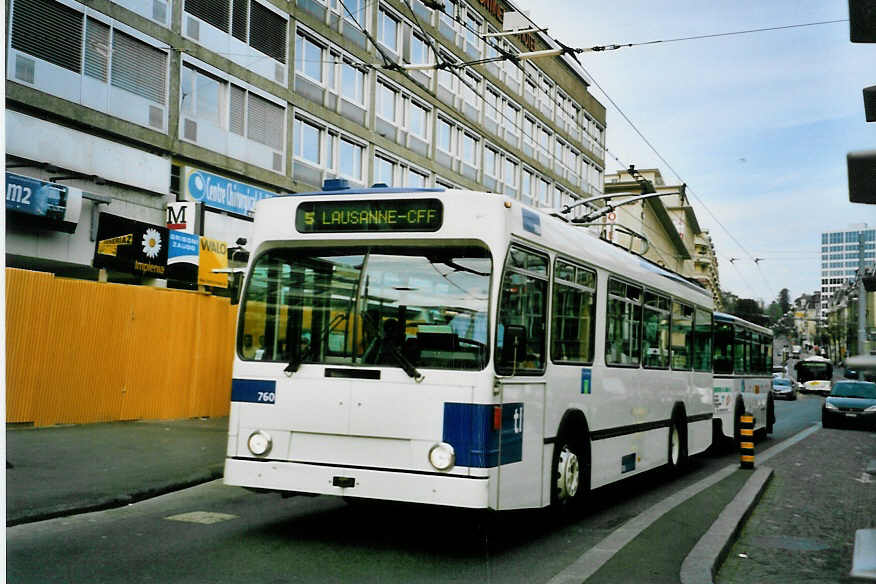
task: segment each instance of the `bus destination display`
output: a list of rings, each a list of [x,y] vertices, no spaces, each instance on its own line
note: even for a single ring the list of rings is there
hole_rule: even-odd
[[[391,199],[389,200],[345,201],[308,201],[300,203],[296,215],[296,229],[301,233],[383,232],[395,231],[404,232],[433,232],[439,230],[443,221],[443,206],[439,199]]]

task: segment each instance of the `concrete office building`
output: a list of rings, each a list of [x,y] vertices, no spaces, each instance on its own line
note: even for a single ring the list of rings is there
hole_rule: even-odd
[[[835,292],[842,288],[850,281],[854,281],[859,270],[876,266],[876,229],[864,223],[851,225],[846,229],[821,233],[821,281],[820,316],[824,316]]]
[[[230,244],[250,234],[252,207],[259,199],[283,193],[319,190],[325,178],[345,178],[353,185],[454,186],[499,192],[535,205],[554,208],[602,191],[604,162],[605,108],[591,96],[581,70],[566,56],[467,64],[554,46],[539,33],[482,38],[501,29],[504,12],[514,12],[513,4],[497,0],[445,1],[441,12],[420,1],[364,0],[94,0],[86,4],[70,0],[7,0],[6,164],[18,193],[27,191],[29,182],[49,192],[42,208],[7,202],[7,265],[39,269],[93,279],[100,212],[143,224],[142,251],[150,258],[159,257],[161,229],[170,223]],[[135,274],[107,270],[109,280],[160,282],[165,273],[156,265]],[[103,251],[111,255],[131,240],[102,239]],[[442,63],[443,69],[406,70],[405,64]],[[174,204],[186,201],[197,203],[186,219]]]

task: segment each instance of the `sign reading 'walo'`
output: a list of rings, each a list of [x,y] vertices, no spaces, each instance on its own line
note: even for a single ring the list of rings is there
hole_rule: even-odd
[[[168,258],[168,230],[164,227],[150,224],[102,212],[99,216],[98,230],[93,261],[93,266],[155,278],[165,278]]]
[[[275,196],[275,194],[244,183],[237,182],[199,169],[187,167],[185,171],[184,192],[186,199],[201,202],[207,207],[246,216],[250,215],[259,200]]]

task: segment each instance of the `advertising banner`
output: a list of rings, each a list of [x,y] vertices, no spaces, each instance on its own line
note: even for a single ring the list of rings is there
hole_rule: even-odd
[[[106,213],[100,213],[93,265],[97,268],[104,268],[156,278],[166,278],[168,255],[168,230],[164,227],[150,224]]]
[[[167,279],[185,282],[195,285],[198,281],[199,249],[199,236],[181,231],[170,230],[168,244]]]
[[[37,224],[49,229],[71,233],[75,231],[80,218],[82,202],[82,190],[29,177],[6,172],[6,210],[21,214]]]
[[[196,168],[185,167],[184,194],[185,198],[194,201],[201,202],[209,208],[217,209],[245,216],[249,216],[259,200],[276,196],[276,193],[269,192],[253,186],[228,179]]]
[[[200,238],[198,280],[199,285],[211,286],[224,288],[228,288],[228,275],[223,273],[219,274],[213,273],[213,269],[228,269],[227,251],[228,247],[226,242],[202,236]]]

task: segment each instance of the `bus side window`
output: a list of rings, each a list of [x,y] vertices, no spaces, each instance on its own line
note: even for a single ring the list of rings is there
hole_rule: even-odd
[[[547,257],[512,246],[509,253],[503,278],[499,310],[497,333],[497,372],[507,375],[516,373],[533,374],[540,373],[544,369],[546,353],[546,312],[548,285],[548,261]],[[512,341],[521,342],[521,335],[513,333],[515,327],[522,327],[525,333],[522,337],[525,342],[526,355],[522,362],[518,361],[507,364],[502,356],[515,354],[513,349],[505,350],[505,337]],[[505,329],[511,329],[506,336]]]

